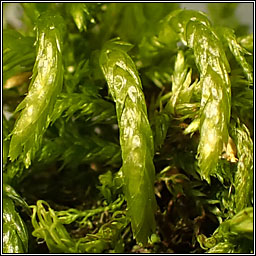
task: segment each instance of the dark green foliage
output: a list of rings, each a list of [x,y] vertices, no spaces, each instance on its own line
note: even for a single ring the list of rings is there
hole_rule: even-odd
[[[62,93],[58,98],[53,111],[51,119],[53,123],[62,115],[68,119],[75,116],[75,118],[82,116],[88,116],[94,123],[101,122],[110,122],[115,120],[115,116],[114,107],[110,102],[98,98],[94,95],[81,93],[66,94]],[[76,113],[80,114],[76,116]]]
[[[209,14],[192,10],[180,9],[178,3],[82,3],[35,2],[31,3],[4,3],[3,56],[3,115],[2,119],[3,179],[3,252],[33,254],[50,253],[204,253],[253,253],[253,134],[254,130],[253,101],[253,36],[236,16],[237,3],[208,3]],[[10,23],[6,17],[12,5],[17,7],[17,16],[20,26]]]
[[[35,39],[31,37],[25,37],[17,31],[13,30],[4,30],[3,33],[3,83],[5,88],[10,88],[15,86],[10,79],[8,82],[8,79],[15,75],[23,73],[27,71],[30,71],[33,66],[36,55],[33,45]]]
[[[102,139],[95,135],[89,136],[83,136],[82,140],[81,138],[66,134],[65,136],[59,137],[52,140],[45,140],[42,146],[41,153],[38,157],[40,162],[46,162],[50,163],[57,160],[63,161],[63,166],[68,164],[70,167],[74,167],[82,163],[86,163],[95,162],[99,163],[106,164],[120,163],[120,148],[118,145],[106,140]]]

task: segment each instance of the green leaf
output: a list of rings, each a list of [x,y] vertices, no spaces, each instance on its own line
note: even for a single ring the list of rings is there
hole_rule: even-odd
[[[196,132],[198,129],[199,131],[200,125],[200,120],[201,119],[197,118],[195,119],[194,119],[184,131],[184,133],[185,135]]]
[[[207,15],[201,12],[179,8],[179,3],[75,3],[35,2],[31,3],[3,3],[3,121],[3,184],[2,189],[4,200],[12,200],[9,208],[14,210],[3,225],[4,249],[10,252],[37,253],[92,253],[203,253],[253,253],[253,135],[254,131],[253,48],[253,34],[247,34],[249,26],[244,26],[236,14],[238,3],[210,3]],[[21,217],[25,220],[30,232],[23,231]],[[32,219],[27,218],[26,214],[30,215],[33,208]],[[4,214],[9,209],[4,207]]]
[[[152,161],[154,152],[153,139],[147,116],[147,111],[145,101],[139,76],[132,60],[126,52],[126,48],[122,49],[123,43],[116,40],[112,40],[105,45],[100,57],[100,64],[108,85],[109,90],[116,104],[117,117],[120,131],[120,142],[121,146],[123,163],[122,167],[122,171],[124,175],[125,187],[125,195],[128,205],[128,213],[131,219],[133,233],[138,242],[147,243],[148,239],[155,230],[155,226],[154,213],[156,205],[153,187],[154,175],[154,166]]]
[[[250,83],[253,83],[253,72],[252,68],[245,58],[244,55],[247,54],[251,55],[251,53],[249,52],[244,48],[237,42],[237,39],[233,30],[229,28],[222,27],[218,27],[217,30],[218,34],[221,36],[223,41],[227,43],[230,50],[236,59],[243,69],[244,74]]]
[[[168,15],[165,21],[169,29],[178,33],[183,43],[193,50],[196,65],[200,74],[200,84],[202,92],[200,114],[200,139],[198,149],[198,161],[200,169],[200,173],[202,178],[210,182],[210,176],[217,164],[219,158],[222,152],[223,144],[227,144],[228,134],[227,126],[229,122],[231,105],[231,96],[230,83],[228,74],[230,67],[220,40],[217,36],[206,17],[201,13],[190,10],[177,10]],[[177,77],[185,77],[181,70],[184,70],[184,61],[179,53],[176,63]],[[179,91],[174,83],[174,94],[172,98],[174,103],[178,100],[173,97],[179,96]]]
[[[236,119],[238,118],[240,119],[240,123],[245,123],[251,134],[253,133],[253,120],[254,116],[252,115],[254,106],[254,99],[253,94],[254,96],[253,84],[250,84],[246,78],[242,75],[242,70],[240,69],[239,73],[234,71],[234,73],[231,77],[232,91],[232,99],[231,103],[232,109],[231,114],[232,112],[232,118]]]
[[[237,166],[237,170],[235,174],[234,182],[235,190],[235,194],[236,212],[240,211],[246,207],[252,206],[253,200],[253,174],[254,176],[253,167],[253,143],[251,138],[250,133],[246,126],[240,122],[238,118],[237,122],[232,124],[231,134],[233,138],[236,145],[237,155],[238,159]]]
[[[228,221],[229,223],[229,227],[228,231],[229,231],[232,233],[240,234],[242,236],[247,238],[251,240],[253,240],[253,208],[251,207],[247,207],[249,208],[245,208],[237,213],[232,219]],[[225,224],[227,225],[227,221]]]
[[[95,23],[95,21],[90,11],[90,7],[93,8],[95,4],[89,3],[70,3],[65,5],[68,11],[70,11],[70,12],[77,27],[80,32],[88,30],[87,29],[87,23],[92,22],[90,23]],[[99,6],[99,3],[98,4]]]
[[[56,216],[57,215],[59,220],[64,224],[69,224],[73,222],[77,222],[79,226],[84,227],[88,225],[89,227],[89,222],[91,226],[89,219],[92,218],[92,220],[95,216],[105,212],[113,212],[118,211],[121,207],[125,199],[121,196],[114,201],[106,206],[96,208],[96,209],[83,210],[83,211],[75,209],[70,208],[67,210],[60,211],[56,212]]]
[[[252,53],[253,51],[253,34],[249,34],[249,35],[242,36],[238,38],[237,39],[239,44],[247,50]]]
[[[46,163],[50,163],[57,160],[63,161],[63,167],[67,165],[73,168],[82,163],[92,163],[92,162],[105,164],[106,165],[116,163],[120,163],[121,159],[120,153],[120,146],[116,144],[109,141],[103,139],[98,136],[93,135],[89,136],[84,136],[82,137],[65,134],[65,136],[55,138],[51,140],[44,140],[41,150],[38,155],[38,161]]]
[[[27,229],[25,225],[25,224],[16,210],[13,201],[9,198],[5,196],[3,198],[3,252],[6,253],[27,253],[28,251],[28,236]]]
[[[180,50],[177,55],[176,62],[175,60],[174,72],[172,78],[172,95],[166,107],[173,115],[176,113],[175,109],[177,104],[180,103],[189,103],[194,89],[197,84],[197,80],[191,85],[192,68],[188,72],[188,68],[185,62],[184,55],[182,51]]]
[[[32,224],[34,228],[32,235],[38,238],[44,239],[51,253],[74,253],[78,252],[76,246],[75,241],[73,241],[66,229],[57,217],[55,213],[46,202],[39,200],[41,201],[37,201],[37,206],[32,206],[33,212],[31,219]],[[47,207],[48,211],[44,208]]]
[[[7,89],[11,88],[14,86],[11,80],[8,81],[12,76],[19,75],[25,72],[31,71],[36,58],[35,53],[34,46],[33,48],[34,38],[32,37],[25,37],[18,32],[14,30],[4,30],[3,33],[3,80],[4,88]]]
[[[32,219],[32,224],[34,228],[32,235],[38,238],[44,239],[51,253],[100,253],[109,247],[110,243],[113,246],[119,238],[121,232],[127,225],[127,218],[121,213],[123,212],[116,211],[110,222],[102,225],[97,234],[88,234],[84,237],[77,239],[72,238],[65,227],[62,223],[61,219],[65,219],[65,214],[67,214],[66,222],[71,216],[74,217],[70,222],[74,221],[78,215],[86,217],[92,216],[105,210],[107,210],[106,207],[93,210],[89,212],[80,212],[69,208],[70,212],[64,211],[57,213],[50,207],[48,203],[42,200],[38,200],[36,205],[32,206],[33,210]],[[118,218],[118,214],[122,216]]]
[[[77,117],[84,116],[88,116],[88,118],[92,119],[94,123],[106,122],[104,121],[108,120],[108,123],[116,119],[114,105],[111,103],[103,99],[97,97],[93,94],[87,93],[88,94],[82,93],[63,93],[59,95],[59,96],[54,107],[51,118],[53,123],[62,115],[68,119],[73,116],[77,115]]]
[[[223,81],[218,74],[217,74],[209,67],[205,76],[203,82],[206,88],[203,92],[201,104],[205,104],[202,109],[202,112],[200,120],[200,140],[198,148],[199,159],[199,164],[201,171],[201,176],[209,182],[210,182],[209,176],[215,174],[213,172],[222,153],[223,148],[223,144],[226,144],[228,139],[228,131],[227,126],[229,122],[230,110],[230,106],[229,97],[225,88],[223,84]]]
[[[60,15],[49,12],[42,14],[37,23],[37,58],[33,70],[33,75],[28,94],[25,98],[19,105],[16,110],[16,112],[22,110],[12,132],[9,155],[11,161],[16,160],[21,154],[26,168],[30,167],[31,161],[34,157],[35,153],[38,149],[44,133],[50,122],[50,114],[54,106],[56,98],[61,89],[63,76],[62,59],[62,42],[64,22]]]
[[[236,215],[220,224],[220,225],[215,231],[211,237],[207,238],[202,234],[197,237],[201,247],[205,249],[210,248],[207,252],[210,253],[251,253],[253,246],[253,208],[249,207],[244,209],[236,214]]]
[[[8,122],[4,115],[3,116],[2,122],[3,126],[2,125],[3,129],[3,142],[2,147],[3,151],[2,160],[3,165],[5,165],[7,162],[8,155],[9,149],[9,142],[10,144],[8,137],[9,131],[9,127]]]
[[[106,199],[108,203],[112,202],[116,196],[116,194],[120,193],[120,187],[121,189],[124,183],[121,171],[116,172],[114,175],[113,175],[111,171],[107,171],[107,172],[99,176],[99,180],[101,184],[98,188],[99,189],[101,193]]]
[[[166,138],[166,137],[170,122],[170,117],[167,113],[154,111],[154,117],[153,121],[151,121],[152,130],[154,134],[154,139],[155,151],[162,147]]]
[[[21,206],[30,214],[30,210],[29,207],[24,199],[15,191],[13,187],[8,184],[4,183],[3,186],[3,194],[13,200],[17,204]]]

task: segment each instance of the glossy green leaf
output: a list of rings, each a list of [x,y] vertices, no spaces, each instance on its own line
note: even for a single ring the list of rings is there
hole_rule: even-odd
[[[172,13],[168,16],[167,21],[171,28],[179,34],[181,39],[184,44],[193,49],[195,62],[200,73],[200,84],[202,89],[201,104],[200,131],[200,140],[198,148],[198,159],[201,172],[201,176],[209,182],[211,173],[214,169],[222,152],[223,144],[227,143],[228,135],[227,126],[229,122],[231,105],[230,92],[230,83],[228,73],[230,69],[223,47],[219,39],[212,29],[209,21],[203,14],[188,10],[179,10]]]
[[[126,52],[126,49],[121,49],[123,43],[116,40],[112,40],[105,45],[100,57],[100,64],[108,85],[109,90],[116,104],[117,117],[120,131],[120,142],[121,146],[123,163],[122,167],[122,171],[124,175],[125,187],[125,194],[128,205],[128,213],[131,218],[132,227],[134,235],[138,242],[146,243],[149,237],[155,229],[154,212],[156,207],[153,187],[154,175],[153,155],[154,151],[152,134],[148,120],[146,106],[141,84],[136,68],[132,60]]]
[[[198,148],[199,158],[199,164],[201,171],[201,176],[209,182],[210,182],[209,177],[212,173],[214,175],[213,171],[216,166],[223,149],[223,144],[227,144],[228,135],[228,131],[227,126],[229,122],[230,110],[230,106],[229,97],[223,87],[223,80],[209,67],[206,74],[204,78],[204,85],[209,87],[205,90],[207,90],[203,96],[202,94],[202,99],[201,103],[205,103],[201,116],[200,121],[200,140]]]
[[[27,253],[28,249],[28,236],[27,229],[25,225],[25,224],[16,210],[13,201],[9,198],[5,196],[3,198],[3,252],[6,253]]]
[[[248,34],[248,28],[237,18],[237,3],[208,3],[208,14],[192,10],[179,8],[179,3],[73,3],[36,2],[32,3],[3,3],[3,116],[3,172],[3,196],[11,201],[9,209],[14,210],[7,223],[3,222],[4,249],[10,252],[37,253],[173,253],[240,253],[253,253],[253,135],[254,131],[253,48],[253,34]],[[24,225],[18,215],[22,217],[28,227],[27,237],[13,223]]]
[[[4,183],[3,186],[3,194],[13,200],[17,204],[21,206],[30,214],[29,207],[25,200],[17,193],[13,187],[8,184]]]
[[[22,110],[13,130],[10,146],[9,156],[12,162],[21,155],[24,160],[24,164],[28,168],[41,142],[43,134],[50,123],[50,113],[53,108],[57,96],[61,89],[63,76],[62,59],[62,41],[64,25],[62,18],[59,15],[48,12],[40,17],[37,24],[37,58],[34,66],[32,79],[27,96],[25,98],[19,105],[16,110],[17,111]]]

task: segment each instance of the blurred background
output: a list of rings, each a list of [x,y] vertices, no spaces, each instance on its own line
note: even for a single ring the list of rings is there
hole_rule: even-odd
[[[229,26],[235,28],[237,24],[234,24],[234,19],[230,16],[226,14],[231,14],[230,10],[233,10],[237,19],[237,23],[241,24],[248,27],[249,34],[253,32],[253,11],[254,9],[253,2],[249,3],[240,3],[236,2],[232,3],[233,2],[225,3],[221,2],[217,3],[193,3],[190,2],[186,3],[179,3],[181,8],[199,10],[204,12],[208,14],[211,20],[217,25],[222,25],[227,24],[227,21],[231,21]],[[4,8],[4,14],[3,25],[5,29],[6,23],[11,24],[13,27],[18,28],[22,26],[21,20],[20,19],[22,15],[22,6],[18,3],[8,3]],[[216,13],[218,13],[218,19],[212,20],[210,16],[217,17]],[[210,14],[215,13],[215,16]],[[225,5],[225,8],[222,6]]]
[[[250,26],[249,27],[249,32],[252,33],[253,31],[253,12],[254,8],[253,3],[228,3],[229,5],[233,5],[236,9],[235,12],[236,16],[242,24]],[[180,3],[181,8],[198,10],[203,12],[208,13],[210,12],[209,7],[212,6],[211,12],[212,11],[220,9],[221,5],[228,5],[225,3]],[[224,18],[225,17],[225,13],[223,13]]]

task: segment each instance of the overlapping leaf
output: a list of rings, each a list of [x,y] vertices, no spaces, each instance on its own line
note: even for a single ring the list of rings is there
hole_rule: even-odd
[[[200,73],[200,84],[202,92],[201,99],[200,135],[200,140],[198,148],[198,158],[201,171],[201,177],[210,182],[209,176],[214,169],[222,152],[223,144],[227,143],[228,135],[228,131],[227,127],[229,122],[231,105],[230,92],[230,83],[228,73],[230,69],[223,47],[219,39],[214,32],[208,20],[203,14],[188,10],[179,10],[172,13],[167,17],[165,22],[169,25],[172,30],[179,34],[180,38],[184,44],[193,49],[195,62]]]
[[[29,167],[34,156],[41,142],[42,137],[46,129],[50,122],[50,114],[53,108],[57,96],[61,89],[63,76],[62,61],[62,45],[63,29],[64,23],[60,15],[49,12],[42,15],[39,19],[37,25],[37,58],[33,70],[33,75],[28,94],[25,98],[19,105],[15,111],[19,111],[22,110],[13,130],[10,146],[9,156],[12,162],[20,156],[22,156],[25,166]]]
[[[154,174],[153,156],[154,152],[152,134],[148,120],[146,106],[141,84],[137,71],[133,62],[126,52],[130,47],[129,45],[118,41],[110,41],[105,46],[101,53],[100,64],[108,85],[109,90],[116,104],[117,117],[120,131],[120,141],[122,153],[122,161],[123,159],[122,171],[124,175],[125,187],[125,194],[128,205],[128,212],[131,218],[132,227],[134,235],[138,242],[146,243],[155,228],[154,212],[155,210],[155,200],[153,188]]]

